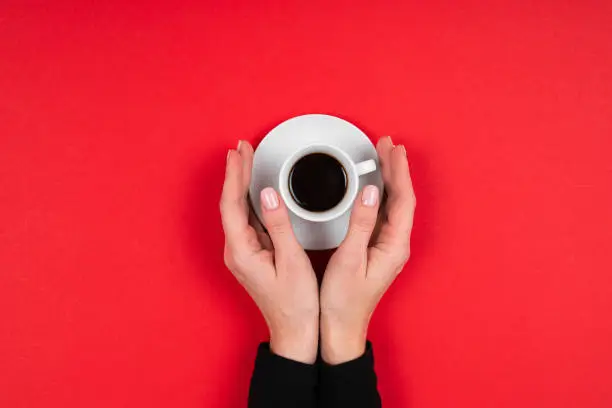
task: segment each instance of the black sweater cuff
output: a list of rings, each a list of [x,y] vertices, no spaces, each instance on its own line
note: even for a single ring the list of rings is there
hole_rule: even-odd
[[[367,342],[364,354],[359,358],[337,365],[331,365],[321,361],[320,370],[320,390],[321,396],[320,401],[323,402],[325,407],[338,407],[343,406],[372,408],[381,406],[380,397],[377,390],[377,378],[374,369],[374,360],[371,342]]]
[[[314,407],[315,401],[315,389],[317,382],[317,373],[316,366],[295,361],[273,354],[268,343],[262,343],[259,347],[255,363],[255,367],[251,381],[249,397],[249,407],[264,407],[268,408],[281,407]]]

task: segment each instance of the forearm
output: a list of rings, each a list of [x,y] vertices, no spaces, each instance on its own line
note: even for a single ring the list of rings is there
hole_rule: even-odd
[[[348,321],[344,318],[340,318],[332,313],[322,313],[320,326],[321,330],[321,356],[324,362],[331,365],[341,364],[356,359],[364,354],[366,346],[366,341],[368,321]]]
[[[270,348],[273,353],[284,358],[307,364],[313,364],[316,360],[318,351],[319,331],[319,319],[318,314],[302,319],[293,319],[288,323],[273,325],[269,323],[270,335]]]

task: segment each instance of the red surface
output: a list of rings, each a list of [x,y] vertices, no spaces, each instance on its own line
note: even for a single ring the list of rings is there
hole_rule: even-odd
[[[335,113],[360,125],[374,139],[388,133],[408,147],[418,201],[412,260],[379,306],[371,326],[384,407],[564,407],[612,407],[612,4],[604,1],[509,2],[506,6],[448,1],[399,6],[371,3],[288,5],[244,2],[180,5],[177,1],[135,6],[77,2],[41,6],[0,4],[0,407],[243,407],[256,346],[265,336],[265,325],[251,301],[222,265],[222,236],[217,205],[226,150],[242,138],[256,142],[278,122],[297,114],[315,112]]]

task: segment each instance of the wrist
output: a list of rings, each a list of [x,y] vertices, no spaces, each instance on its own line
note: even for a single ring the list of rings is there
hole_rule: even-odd
[[[318,350],[318,335],[319,329],[318,320],[313,322],[295,327],[284,327],[270,328],[270,349],[275,354],[288,359],[308,364],[312,364],[316,361]]]
[[[343,324],[334,319],[322,315],[321,320],[321,356],[324,362],[333,365],[341,364],[359,358],[364,354],[366,346],[367,330],[367,323],[351,324]]]

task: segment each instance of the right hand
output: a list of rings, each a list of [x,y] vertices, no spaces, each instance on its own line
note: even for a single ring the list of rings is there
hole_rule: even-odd
[[[220,205],[225,241],[224,257],[226,265],[254,300],[266,321],[270,332],[270,347],[273,353],[289,359],[311,364],[315,362],[318,348],[319,310],[319,300],[317,280],[308,257],[294,236],[286,206],[276,191],[269,187],[261,191],[262,214],[267,234],[251,212],[247,199],[253,159],[253,147],[247,142],[241,140],[237,150],[229,150],[227,158],[226,173]]]
[[[366,186],[360,196],[355,202],[352,212],[347,236],[329,261],[322,283],[320,299],[321,307],[321,352],[323,360],[331,364],[338,364],[360,357],[365,351],[366,337],[369,320],[380,299],[405,264],[409,257],[410,238],[416,201],[410,177],[405,148],[401,145],[393,146],[390,137],[381,138],[377,146],[383,180],[388,193],[388,198],[382,215],[383,219],[379,229],[375,231],[379,205],[379,192],[375,186]]]

